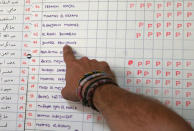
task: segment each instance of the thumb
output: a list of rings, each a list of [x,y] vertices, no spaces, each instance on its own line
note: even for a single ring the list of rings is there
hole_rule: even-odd
[[[61,93],[64,99],[72,101],[79,101],[78,97],[77,96],[76,91],[72,90],[72,88],[66,86],[66,87],[62,89]]]

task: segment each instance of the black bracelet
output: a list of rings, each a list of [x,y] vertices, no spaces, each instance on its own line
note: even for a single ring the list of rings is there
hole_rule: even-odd
[[[84,92],[84,97],[82,101],[82,104],[85,106],[91,107],[93,109],[97,111],[98,111],[96,107],[94,106],[93,101],[93,96],[96,89],[101,86],[107,84],[112,84],[118,86],[111,78],[107,77],[102,77],[104,78],[100,78],[94,81],[87,86]]]
[[[110,78],[105,77],[107,78],[100,78],[90,83],[86,88],[84,92],[83,101],[82,99],[82,104],[86,106],[90,106],[88,104],[87,98],[86,98],[89,88],[91,88],[91,84],[92,85],[99,81],[100,80],[106,79],[113,80]]]

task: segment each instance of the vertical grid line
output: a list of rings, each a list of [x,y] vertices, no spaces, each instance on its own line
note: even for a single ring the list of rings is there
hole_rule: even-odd
[[[108,53],[108,45],[107,47],[108,41],[108,31],[109,31],[108,27],[109,19],[108,21],[109,15],[109,0],[107,0],[108,4],[107,5],[107,16],[106,27],[107,25],[106,34],[106,61],[108,56],[108,55],[107,51]]]
[[[137,2],[139,0],[136,0],[135,2],[134,0],[135,6],[135,10],[134,8],[135,12],[134,15],[135,13],[135,34],[137,31],[137,26],[136,28],[137,20],[136,13],[137,15],[136,11],[137,7]],[[135,57],[135,53],[136,47],[135,49],[135,44],[137,40],[136,36],[134,40],[134,41],[133,45],[134,43],[133,49],[134,49],[133,53],[133,57]],[[134,92],[136,92],[135,82],[135,78],[133,78],[133,84]],[[136,58],[133,58],[133,61],[136,61]],[[133,74],[135,74],[135,72],[133,69]],[[133,68],[136,68],[134,66],[133,64]]]
[[[184,0],[182,0],[183,2],[183,11],[182,9],[183,13],[183,25],[182,36],[183,34],[182,43],[182,60],[183,58],[182,65],[182,81],[181,85],[182,83],[181,89],[182,87],[182,102],[184,101],[184,90],[183,86],[184,80],[184,61],[185,63],[184,56],[184,43],[185,35],[184,37],[185,32],[184,34],[185,30],[184,17],[185,17],[184,12],[184,8],[185,10],[184,6],[185,2],[184,4]],[[183,115],[183,111],[184,107],[182,103],[182,111],[181,109],[182,117]]]
[[[43,16],[42,18],[43,12],[43,4],[44,4],[43,0],[42,0],[41,5],[41,19],[40,24],[41,22],[40,27],[41,25],[40,35],[40,39],[39,37],[40,42],[39,45],[40,43],[39,47],[40,51],[39,49],[39,55],[38,56],[39,60],[38,71],[37,76],[38,74],[37,83],[37,88],[36,92],[37,90],[36,94],[37,93],[36,99],[35,103],[36,101],[36,107],[35,111],[36,109],[35,114],[35,122],[36,124],[36,116],[38,111],[37,108],[37,103],[38,89],[39,82],[40,72],[40,56],[41,58],[40,53],[41,49],[42,37],[42,26]],[[36,129],[36,125],[35,124],[35,129]]]
[[[115,22],[116,20],[116,25],[115,30],[116,30],[115,34],[115,38],[114,41],[115,39],[114,46],[114,56],[115,54],[114,61],[114,65],[115,65],[117,57],[116,54],[116,49],[117,39],[117,35],[118,21],[118,0],[115,2],[117,3],[116,12],[116,17]]]
[[[161,95],[162,99],[162,103],[163,102],[164,94],[163,95],[164,89],[164,84],[163,86],[164,80],[164,75],[163,71],[164,67],[164,36],[163,34],[162,40],[162,85],[161,83],[162,87],[161,91],[162,93],[161,92],[162,97]],[[163,32],[164,34],[164,28],[165,28],[164,24],[165,14],[164,10],[165,6],[165,1],[163,1],[163,12],[162,10],[163,14],[163,21],[162,19],[163,23]]]
[[[173,9],[172,13],[173,11],[173,26],[172,35],[173,33],[172,42],[172,74],[173,74],[174,69],[173,71],[174,67],[174,6],[175,0],[173,0],[172,4],[173,2],[173,7],[172,7]],[[176,100],[174,97],[174,88],[173,84],[174,76],[172,75],[172,85],[171,83],[172,87],[172,108],[174,104],[174,98]],[[176,107],[175,106],[175,108],[176,108]]]
[[[146,11],[145,4],[146,3],[145,0],[144,1],[144,15],[143,13],[144,17],[144,21],[143,34],[143,64],[142,68],[143,72],[145,67],[144,65],[145,59],[144,53],[145,53],[144,49],[145,51],[145,36],[146,38],[145,31],[146,18],[145,15]],[[140,91],[143,95],[143,91],[144,87],[143,88],[144,84],[143,86],[144,75],[141,79],[142,79],[142,84],[140,89],[142,90]]]
[[[25,4],[25,0],[23,0],[23,6],[22,4],[23,8],[22,21],[21,25],[22,25],[21,29],[22,27],[22,30],[21,34],[22,32],[21,36],[22,34],[21,41],[22,44],[20,45],[22,45],[20,51],[21,51],[20,56],[21,54],[19,61],[20,59],[20,66],[19,71],[20,69],[19,76],[19,84],[18,87],[19,85],[18,90],[18,94],[17,107],[19,104],[20,90],[19,91],[21,84],[21,75],[22,63],[21,65],[22,61],[22,54],[23,56],[22,52],[23,48],[23,44],[24,38],[23,39],[24,31],[23,29],[24,25],[25,21],[24,23],[24,17],[25,13],[24,10]],[[16,120],[16,130],[17,128],[18,118],[17,114],[18,116],[19,111],[18,113],[18,106],[17,109],[17,113],[16,118],[17,116]]]
[[[153,79],[154,81],[154,50],[155,44],[154,46],[155,40],[155,35],[153,35],[153,42],[152,47],[153,45],[152,50],[152,70],[151,68],[152,72],[152,86],[151,91],[152,89],[151,94],[153,97],[153,92],[154,84]],[[155,0],[153,0],[153,31],[155,34]]]
[[[95,54],[95,58],[97,58],[97,49],[98,45],[97,47],[98,39],[98,25],[99,19],[98,21],[99,15],[99,0],[96,2],[98,2],[97,13],[97,20],[96,33],[96,41]]]
[[[126,56],[127,49],[126,51],[127,45],[126,47],[127,41],[127,30],[128,16],[128,0],[126,3],[126,22],[125,29],[126,27],[125,34],[125,50],[124,63],[124,88],[128,88],[128,87],[126,83],[127,80],[125,79],[127,78],[126,73],[126,68],[127,54]]]

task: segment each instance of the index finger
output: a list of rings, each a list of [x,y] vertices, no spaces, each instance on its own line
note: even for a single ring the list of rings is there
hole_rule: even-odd
[[[66,45],[65,47],[64,45],[63,52],[63,57],[65,62],[68,63],[70,61],[75,60],[75,58],[72,48],[70,46]]]

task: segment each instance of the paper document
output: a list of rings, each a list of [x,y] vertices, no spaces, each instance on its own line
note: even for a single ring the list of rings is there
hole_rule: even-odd
[[[194,127],[194,0],[90,0],[0,0],[0,131],[60,131],[110,131],[102,115],[78,103],[68,101],[63,99],[61,95],[61,91],[65,86],[65,79],[66,67],[63,61],[63,54],[62,50],[63,46],[68,45],[72,46],[76,53],[77,57],[87,56],[91,59],[95,59],[108,62],[115,73],[120,86],[132,92],[149,96],[159,100],[182,116],[186,121]]]

